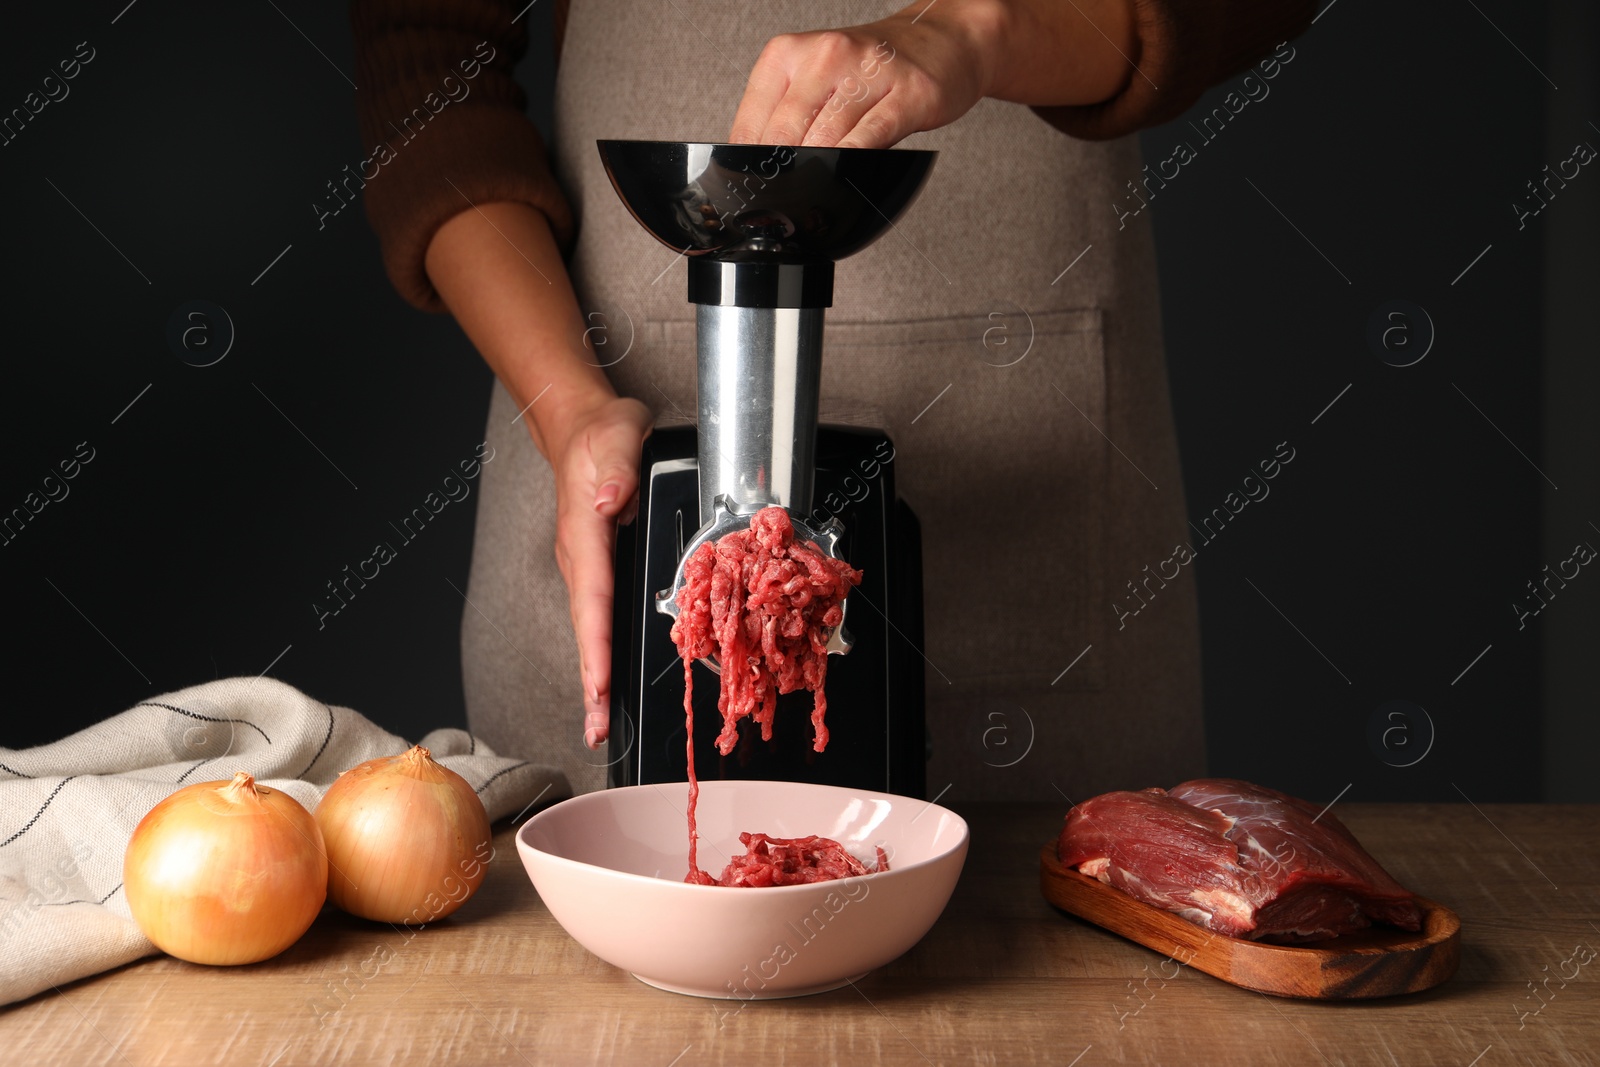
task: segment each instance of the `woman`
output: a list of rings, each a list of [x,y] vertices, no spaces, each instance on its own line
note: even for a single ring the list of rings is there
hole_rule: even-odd
[[[839,265],[827,330],[822,419],[883,426],[895,441],[899,487],[924,527],[931,792],[1034,799],[1179,780],[1204,764],[1193,568],[1157,573],[1187,534],[1163,358],[1148,215],[1125,207],[1145,176],[1132,130],[1177,116],[1203,91],[1305,27],[1312,5],[1251,0],[932,0],[856,26],[871,6],[837,0],[743,6],[720,0],[582,0],[557,7],[556,133],[548,157],[509,72],[525,41],[515,4],[355,0],[362,135],[393,150],[364,192],[392,280],[413,305],[452,312],[498,376],[486,432],[497,461],[486,467],[462,643],[470,728],[502,750],[558,761],[580,792],[603,785],[608,718],[613,525],[634,505],[640,444],[656,420],[682,420],[694,408],[693,309],[684,299],[684,267],[633,222],[606,182],[594,141],[624,138],[939,149],[941,156],[919,201],[887,237]],[[844,29],[792,34],[798,20]],[[582,745],[572,719],[584,707]]]

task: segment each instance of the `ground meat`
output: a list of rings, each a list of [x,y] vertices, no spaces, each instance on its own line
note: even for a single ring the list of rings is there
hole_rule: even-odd
[[[824,752],[827,742],[825,685],[828,634],[842,622],[844,597],[861,579],[861,573],[844,561],[823,555],[812,543],[796,543],[791,519],[785,509],[771,506],[756,513],[749,528],[701,545],[684,564],[684,584],[676,596],[679,613],[670,633],[684,663],[689,791],[689,882],[716,884],[696,863],[698,784],[694,768],[694,748],[692,664],[696,659],[716,655],[722,672],[718,708],[724,722],[716,746],[726,756],[737,742],[737,721],[748,716],[760,724],[762,739],[770,741],[778,695],[804,688],[813,693],[814,750]]]
[[[770,507],[756,513],[749,528],[701,545],[685,564],[684,584],[675,597],[680,611],[671,633],[688,670],[694,659],[715,655],[722,669],[718,707],[724,723],[716,745],[727,756],[737,742],[737,721],[748,716],[760,724],[763,740],[770,740],[778,695],[804,688],[813,692],[814,749],[821,753],[827,745],[825,682],[827,666],[826,646],[830,631],[842,621],[842,601],[862,576],[846,562],[824,555],[809,543],[795,543],[792,522],[784,508]],[[686,691],[686,711],[693,692]]]
[[[733,858],[716,884],[733,887],[781,886],[826,881],[887,871],[889,867],[884,849],[877,847],[877,868],[869,868],[836,841],[816,836],[794,839],[777,839],[764,834],[744,832],[740,834],[740,842],[746,846],[746,855]]]

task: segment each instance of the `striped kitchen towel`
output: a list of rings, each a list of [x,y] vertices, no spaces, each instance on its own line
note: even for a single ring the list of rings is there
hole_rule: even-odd
[[[157,952],[132,919],[122,891],[123,856],[133,829],[151,807],[184,784],[231,778],[240,769],[292,796],[311,811],[338,774],[365,760],[404,752],[409,743],[348,708],[324,704],[285,684],[265,677],[224,679],[157,696],[55,743],[28,749],[0,749],[0,1004],[6,1004]],[[570,794],[567,780],[558,769],[498,755],[464,731],[444,728],[430,733],[419,742],[476,789],[492,821]]]

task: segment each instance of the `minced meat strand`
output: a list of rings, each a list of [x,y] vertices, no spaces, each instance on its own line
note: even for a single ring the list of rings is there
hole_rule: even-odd
[[[825,681],[828,637],[843,618],[842,601],[863,575],[844,561],[823,554],[813,543],[797,543],[787,510],[772,506],[756,513],[748,529],[731,532],[715,542],[703,543],[684,564],[684,583],[676,597],[679,613],[670,633],[684,663],[689,791],[690,881],[715,885],[715,880],[697,867],[695,809],[699,788],[694,769],[694,748],[692,663],[699,658],[716,655],[722,672],[718,708],[724,722],[716,746],[726,756],[736,744],[738,720],[748,717],[760,724],[762,740],[770,740],[778,695],[805,688],[813,693],[814,751],[823,752],[827,744]]]

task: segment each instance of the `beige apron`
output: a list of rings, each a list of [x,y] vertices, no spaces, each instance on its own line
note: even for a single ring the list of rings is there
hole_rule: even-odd
[[[908,138],[901,146],[941,152],[926,189],[891,233],[839,266],[825,333],[822,419],[882,426],[895,442],[898,489],[922,520],[925,556],[927,717],[932,748],[927,790],[950,799],[1060,800],[1114,788],[1172,784],[1204,769],[1193,566],[1163,565],[1188,535],[1162,349],[1156,276],[1147,216],[1121,223],[1112,206],[1142,166],[1135,139],[1093,144],[1067,138],[1022,106],[986,100],[954,125]],[[827,0],[739,6],[724,0],[574,0],[566,30],[556,94],[555,168],[581,226],[570,272],[616,389],[648,403],[663,424],[687,421],[695,406],[693,307],[685,300],[685,264],[635,224],[609,187],[594,144],[598,138],[725,140],[748,73],[765,41],[781,32],[865,22],[896,7]],[[607,755],[583,748],[577,660],[564,586],[553,559],[555,504],[552,475],[497,386],[487,426],[497,458],[485,467],[462,648],[470,728],[501,751],[559,761],[579,792],[603,786]]]

